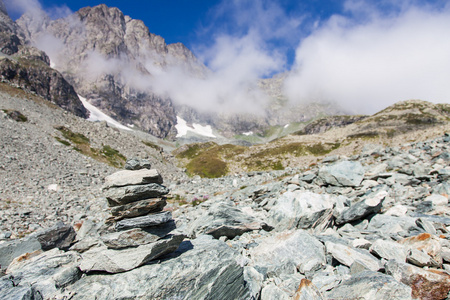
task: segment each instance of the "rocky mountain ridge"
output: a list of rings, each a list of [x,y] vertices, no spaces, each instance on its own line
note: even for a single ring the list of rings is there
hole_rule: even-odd
[[[123,124],[132,124],[158,137],[173,136],[176,122],[176,115],[172,102],[166,97],[155,94],[147,81],[159,71],[175,66],[201,77],[207,70],[183,44],[166,44],[163,38],[151,33],[142,21],[131,19],[116,8],[109,8],[105,4],[94,7],[85,7],[69,17],[63,19],[51,20],[47,17],[42,21],[34,15],[25,15],[16,21],[24,33],[25,37],[30,43],[38,45],[49,36],[59,45],[58,53],[52,53],[52,62],[75,88],[77,92],[103,111]]]
[[[0,2],[0,71],[1,81],[5,82],[37,94],[78,116],[86,118],[90,115],[82,104],[73,88],[64,78],[60,73],[49,66],[50,62],[48,56],[43,52],[26,44],[20,34],[19,28],[9,17],[4,6],[3,2]]]
[[[190,50],[180,43],[166,44],[163,38],[150,32],[144,23],[124,15],[119,9],[100,5],[95,7],[86,7],[63,19],[52,20],[41,14],[26,14],[16,21],[26,40],[47,52],[52,59],[52,63],[75,88],[78,94],[86,98],[93,104],[123,124],[132,124],[160,138],[173,138],[176,133],[174,128],[177,115],[191,123],[210,125],[227,138],[250,131],[261,134],[270,127],[295,122],[303,122],[324,114],[335,114],[344,113],[335,105],[331,104],[309,103],[293,105],[289,104],[282,90],[285,74],[262,80],[252,88],[259,90],[269,98],[268,106],[262,108],[263,113],[200,112],[194,105],[177,103],[160,91],[156,91],[152,81],[162,73],[169,72],[199,79],[208,79],[211,73],[194,55]],[[198,101],[194,98],[188,101]]]

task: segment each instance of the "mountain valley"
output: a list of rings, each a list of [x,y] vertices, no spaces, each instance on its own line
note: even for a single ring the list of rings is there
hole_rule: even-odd
[[[400,101],[372,115],[349,115],[335,104],[314,102],[291,106],[281,90],[286,73],[261,80],[253,87],[270,99],[262,114],[234,113],[202,111],[162,94],[152,82],[174,68],[196,79],[208,78],[212,73],[183,44],[166,44],[163,38],[151,33],[143,22],[126,16],[118,9],[102,5],[84,8],[66,18],[53,20],[46,16],[24,15],[14,23],[0,0],[0,299],[316,299],[450,299],[450,104],[436,104],[419,100]]]

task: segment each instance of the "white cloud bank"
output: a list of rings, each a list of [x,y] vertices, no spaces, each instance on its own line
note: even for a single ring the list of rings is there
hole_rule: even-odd
[[[315,30],[307,38],[303,39],[296,51],[295,68],[286,83],[286,92],[291,101],[305,101],[316,100],[335,101],[347,109],[356,113],[373,113],[400,100],[417,99],[450,104],[450,7],[435,8],[430,6],[416,6],[407,1],[403,1],[396,11],[384,15],[363,1],[347,1],[347,8],[352,10],[349,17],[335,15]],[[368,6],[372,11],[366,9]]]

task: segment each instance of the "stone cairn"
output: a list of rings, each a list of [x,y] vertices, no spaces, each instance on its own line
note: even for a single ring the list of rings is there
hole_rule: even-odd
[[[124,169],[106,177],[103,189],[110,208],[111,215],[105,223],[108,227],[107,231],[99,236],[104,246],[95,248],[84,253],[80,268],[83,271],[105,271],[111,273],[124,272],[135,268],[157,258],[176,250],[185,237],[184,235],[172,232],[176,227],[170,211],[162,211],[167,202],[164,197],[169,191],[163,184],[163,179],[157,170],[150,168],[150,164],[147,160],[131,159],[127,163]]]

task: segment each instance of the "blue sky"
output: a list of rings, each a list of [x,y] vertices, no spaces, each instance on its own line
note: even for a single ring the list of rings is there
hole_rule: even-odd
[[[450,5],[447,0],[253,0],[200,0],[100,1],[88,0],[66,1],[36,0],[3,0],[14,19],[27,9],[43,9],[52,17],[64,16],[86,6],[94,6],[101,3],[117,7],[132,18],[143,20],[151,32],[162,36],[169,43],[181,42],[191,49],[198,58],[214,71],[213,81],[195,83],[186,78],[186,90],[182,90],[177,79],[173,83],[163,82],[170,92],[176,89],[177,95],[191,94],[190,98],[182,101],[191,103],[193,98],[197,98],[200,107],[217,99],[218,103],[230,100],[230,106],[237,106],[249,97],[233,91],[241,89],[243,93],[259,78],[265,78],[281,72],[290,71],[284,90],[290,101],[298,102],[315,100],[337,102],[346,108],[357,113],[372,113],[398,101],[410,99],[420,99],[435,102],[450,103],[450,27]],[[210,89],[206,95],[196,95],[194,91]],[[249,103],[259,101],[257,95]]]

